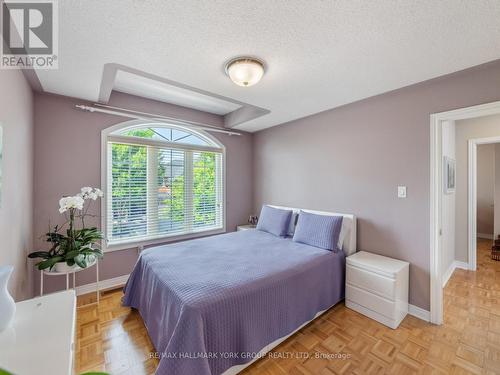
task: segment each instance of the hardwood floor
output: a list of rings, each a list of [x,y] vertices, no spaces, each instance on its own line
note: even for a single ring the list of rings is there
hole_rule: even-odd
[[[456,270],[445,288],[445,321],[443,326],[435,326],[408,315],[397,330],[393,330],[347,308],[341,303],[307,326],[276,348],[266,357],[255,363],[243,372],[247,375],[260,374],[271,375],[286,374],[299,375],[318,374],[322,375],[343,374],[500,374],[500,262],[489,259],[490,241],[478,240],[478,272]],[[100,306],[94,305],[95,295],[86,295],[78,298],[77,327],[77,348],[75,362],[75,373],[93,370],[104,371],[114,374],[154,374],[158,361],[149,355],[154,351],[141,318],[137,312],[120,305],[122,291],[103,292]]]
[[[95,303],[96,297],[95,293],[82,296],[77,298],[77,341],[75,357],[75,373],[78,374],[89,371],[103,371],[113,374],[121,374],[126,375],[154,374],[157,364],[157,360],[149,356],[154,350],[141,317],[137,311],[121,306],[121,299],[123,294],[121,289],[102,293],[99,306]]]

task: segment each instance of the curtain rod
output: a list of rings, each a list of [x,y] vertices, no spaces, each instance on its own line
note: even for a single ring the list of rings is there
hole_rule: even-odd
[[[115,115],[128,118],[151,121],[154,122],[163,122],[167,121],[197,129],[213,132],[217,132],[230,135],[241,135],[241,133],[227,130],[214,126],[181,119],[137,111],[95,103],[94,106],[103,107],[101,108],[97,108],[92,106],[82,105],[75,105],[76,108],[93,113],[95,112]]]

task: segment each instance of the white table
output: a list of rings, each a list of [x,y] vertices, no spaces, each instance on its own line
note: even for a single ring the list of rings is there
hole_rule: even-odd
[[[16,303],[16,312],[12,326],[0,333],[0,368],[19,375],[38,375],[42,374],[61,375],[67,375],[72,373],[75,332],[76,304],[75,290],[68,290]]]
[[[99,286],[99,262],[97,258],[96,258],[95,262],[82,269],[82,268],[78,267],[67,271],[68,272],[60,272],[44,270],[40,272],[40,296],[43,296],[44,276],[66,276],[66,290],[69,290],[69,275],[72,274],[72,287],[74,291],[76,287],[76,278],[75,273],[88,269],[94,266],[96,267],[96,283],[97,301],[98,304],[100,299]]]
[[[237,227],[237,231],[242,231],[251,229],[255,229],[256,227],[256,225],[246,224],[244,225],[238,225]]]

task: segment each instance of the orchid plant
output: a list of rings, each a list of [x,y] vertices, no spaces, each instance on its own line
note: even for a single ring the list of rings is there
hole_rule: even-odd
[[[95,227],[86,227],[85,222],[85,217],[92,216],[88,212],[92,202],[103,196],[103,192],[99,188],[83,187],[80,192],[74,196],[62,197],[59,202],[59,212],[65,215],[66,219],[65,223],[61,225],[57,225],[45,235],[46,239],[51,245],[50,251],[37,251],[28,255],[29,258],[40,258],[43,260],[36,264],[39,270],[50,269],[60,262],[65,262],[69,267],[77,266],[84,268],[93,263],[97,257],[102,257],[103,253],[99,247],[99,241],[103,238],[103,234]],[[79,222],[80,228],[76,228]]]

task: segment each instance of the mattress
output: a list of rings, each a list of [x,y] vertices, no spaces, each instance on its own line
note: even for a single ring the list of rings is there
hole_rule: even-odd
[[[345,257],[342,252],[335,253],[295,242],[256,230],[247,230],[151,248],[141,254],[125,287],[124,305],[133,307],[139,310],[160,360],[157,374],[184,374],[213,375],[220,374],[230,367],[252,361],[261,348],[277,339],[289,334],[305,322],[313,319],[317,312],[327,309],[344,298]]]

